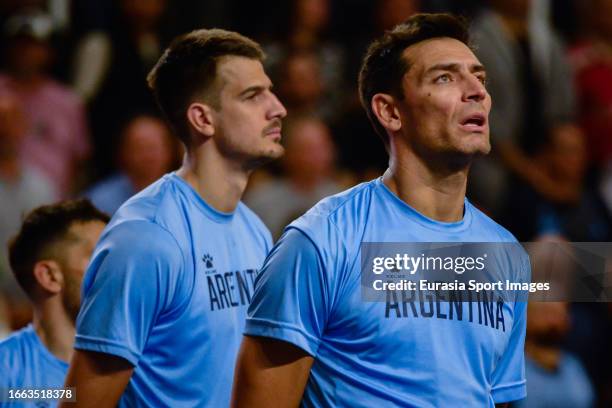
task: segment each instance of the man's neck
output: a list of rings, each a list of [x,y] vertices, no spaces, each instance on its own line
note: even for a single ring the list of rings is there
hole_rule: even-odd
[[[55,356],[59,359],[65,362],[70,362],[73,352],[74,338],[76,333],[73,320],[69,317],[64,307],[59,299],[47,300],[34,308],[33,325],[35,331],[45,347]]]
[[[182,166],[176,173],[187,182],[204,200],[209,205],[220,212],[233,212],[238,204],[246,188],[250,171],[240,164],[231,161],[221,156],[217,150],[211,146],[206,148],[202,147],[186,154]]]
[[[467,181],[468,167],[456,169],[440,168],[435,169],[426,165],[423,160],[412,154],[395,155],[395,157],[404,157],[404,159],[391,160],[389,168],[383,176],[383,183],[401,199],[420,213],[432,219],[442,222],[454,222],[461,221],[463,217],[465,196]]]

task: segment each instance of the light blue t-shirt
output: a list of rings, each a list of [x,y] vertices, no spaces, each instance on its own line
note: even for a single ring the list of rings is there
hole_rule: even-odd
[[[63,388],[64,383],[68,368],[68,364],[54,356],[43,344],[37,335],[32,325],[29,325],[0,342],[0,390],[6,392],[10,389],[30,389]],[[7,402],[0,402],[0,406],[13,407],[54,407],[58,405],[58,401]],[[5,401],[7,396],[4,396]]]
[[[116,213],[103,233],[84,278],[81,308],[78,318],[75,348],[111,354],[125,359],[136,367],[121,400],[119,406],[181,406],[229,406],[235,360],[240,343],[248,304],[252,296],[255,277],[271,245],[270,233],[256,215],[240,202],[234,213],[222,213],[207,205],[185,181],[175,174],[169,174],[127,201]]]
[[[449,310],[449,302],[410,302],[406,301],[366,302],[361,298],[360,243],[365,242],[517,242],[512,235],[466,201],[463,220],[455,223],[440,223],[421,215],[401,200],[378,179],[323,200],[303,216],[289,225],[283,236],[270,253],[256,281],[256,290],[250,306],[245,335],[269,337],[291,343],[315,358],[301,405],[309,407],[349,406],[354,407],[485,407],[526,397],[523,355],[527,305],[523,302],[499,303],[495,322],[482,319],[479,302],[472,313],[467,301],[461,304],[463,311]],[[521,248],[522,259],[518,259],[516,269],[508,272],[508,279],[519,279],[518,274],[529,275],[528,258]]]
[[[579,360],[570,353],[562,352],[557,369],[553,371],[548,370],[541,366],[529,357],[526,358],[526,373],[528,394],[527,398],[516,404],[515,408],[545,408],[549,407],[562,408],[591,408],[595,406],[595,393],[587,374]]]

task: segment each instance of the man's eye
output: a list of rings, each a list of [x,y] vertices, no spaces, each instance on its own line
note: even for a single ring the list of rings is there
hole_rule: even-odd
[[[436,76],[435,82],[438,83],[446,83],[451,81],[452,79],[451,75],[447,74],[444,74],[437,77]]]
[[[478,76],[479,81],[484,85],[488,84],[487,83],[487,78],[484,76]]]

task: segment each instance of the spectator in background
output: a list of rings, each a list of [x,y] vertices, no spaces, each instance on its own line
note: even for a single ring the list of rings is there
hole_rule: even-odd
[[[317,102],[322,105],[317,109],[328,121],[341,107],[346,93],[346,83],[344,79],[345,59],[344,49],[330,38],[328,31],[331,11],[331,0],[294,0],[291,4],[290,16],[286,21],[286,25],[278,41],[263,46],[267,55],[266,67],[272,74],[273,78],[279,78],[275,82],[281,85],[284,80],[305,82],[309,79],[316,77],[324,97]],[[293,77],[303,73],[310,75],[304,79]]]
[[[530,408],[548,407],[563,408],[589,408],[594,406],[595,398],[594,391],[586,372],[579,360],[571,354],[561,348],[562,341],[570,326],[567,304],[562,302],[531,302],[528,307],[527,318],[527,334],[525,343],[526,363],[527,398],[514,403],[512,406]]]
[[[120,172],[94,185],[85,194],[99,209],[111,215],[130,197],[161,177],[170,170],[177,160],[177,150],[169,132],[167,125],[160,119],[154,116],[140,115],[129,121],[123,130],[117,155]]]
[[[570,50],[570,59],[573,65],[577,90],[578,112],[578,121],[586,133],[589,157],[596,169],[601,171],[608,163],[612,162],[612,0],[588,0],[580,2],[584,11],[587,30],[579,41]]]
[[[0,343],[0,390],[23,388],[62,388],[72,354],[75,334],[75,321],[79,309],[81,281],[93,249],[109,218],[85,200],[62,202],[37,208],[26,217],[18,234],[10,243],[10,259],[11,267],[17,280],[30,299],[34,310],[32,323]]]
[[[299,216],[322,198],[340,191],[344,186],[335,179],[336,171],[334,167],[335,155],[335,149],[329,129],[323,121],[313,116],[299,116],[286,121],[284,128],[284,136],[285,154],[281,162],[284,172],[282,177],[260,184],[250,191],[245,198],[247,205],[259,215],[271,232],[275,239],[279,237],[286,225]]]
[[[27,125],[21,151],[23,159],[28,163],[46,175],[53,184],[56,193],[60,196],[66,196],[75,188],[75,182],[80,174],[78,170],[89,153],[89,137],[83,107],[79,98],[67,88],[51,79],[47,73],[54,52],[47,43],[53,29],[51,21],[46,15],[31,11],[11,17],[4,26],[4,32],[7,37],[6,61],[6,71],[0,75],[0,91],[9,91],[15,94],[23,107],[27,121]]]
[[[490,10],[484,11],[473,23],[473,40],[478,45],[475,51],[477,56],[487,68],[489,81],[487,87],[494,101],[490,117],[491,135],[493,150],[500,158],[485,158],[474,163],[470,188],[472,198],[489,212],[499,215],[505,202],[509,200],[516,184],[525,183],[549,200],[557,202],[571,202],[577,199],[575,191],[553,180],[539,169],[531,157],[546,139],[546,131],[560,122],[566,122],[572,119],[574,104],[574,95],[569,67],[559,40],[546,21],[530,20],[531,0],[489,0]]]
[[[357,90],[355,87],[350,94],[338,120],[334,125],[334,133],[337,137],[342,167],[349,169],[356,174],[359,180],[370,180],[381,175],[388,166],[388,154],[373,129],[360,103]],[[348,44],[348,60],[346,77],[356,79],[362,58],[372,37],[380,35],[419,11],[421,7],[421,0],[376,0],[372,12],[373,27],[368,30],[364,30],[360,27]]]
[[[337,113],[336,108],[331,104],[327,93],[327,89],[321,75],[321,67],[320,62],[315,53],[308,51],[299,51],[289,54],[281,63],[279,69],[278,88],[279,86],[279,96],[287,107],[289,113],[297,115],[312,114],[329,120]]]
[[[419,12],[421,4],[421,0],[378,0],[376,3],[376,10],[375,15],[377,30],[380,31],[376,34],[381,34],[385,31],[389,30],[406,20],[410,16]]]
[[[118,141],[114,139],[109,140],[108,136],[118,134],[119,127],[138,112],[157,112],[157,107],[151,93],[147,87],[146,76],[160,56],[166,41],[161,29],[161,24],[167,5],[166,0],[118,0],[118,15],[109,33],[98,31],[91,32],[81,40],[76,49],[73,85],[89,102],[89,109],[93,133],[95,178],[109,175],[114,169],[112,156],[117,147]]]
[[[18,288],[10,276],[8,258],[6,247],[8,239],[17,232],[22,216],[36,206],[54,201],[55,197],[51,184],[34,168],[23,161],[20,155],[20,150],[28,127],[28,123],[23,111],[19,100],[15,94],[5,91],[0,91],[0,296],[7,304],[5,319],[0,316],[0,326],[5,325],[12,327],[29,318],[29,307],[22,292]]]
[[[517,184],[513,190],[513,198],[506,206],[505,225],[520,239],[524,241],[532,240],[544,235],[554,234],[562,236],[571,241],[589,242],[594,241],[604,242],[612,240],[612,222],[606,207],[598,191],[585,182],[585,175],[588,157],[583,133],[580,128],[570,123],[556,125],[549,133],[547,140],[534,157],[534,165],[544,174],[556,183],[560,184],[573,191],[578,199],[569,203],[561,203],[553,201],[528,184]]]

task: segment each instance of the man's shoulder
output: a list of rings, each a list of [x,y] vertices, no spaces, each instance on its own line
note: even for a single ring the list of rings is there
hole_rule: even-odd
[[[131,253],[140,252],[145,252],[162,256],[174,253],[180,247],[177,237],[181,236],[181,227],[186,221],[180,221],[182,213],[177,195],[172,186],[172,181],[165,175],[159,180],[132,197],[119,208],[104,231],[96,248],[96,252],[112,249],[120,249],[127,247]]]
[[[251,228],[256,236],[261,237],[265,241],[265,245],[268,246],[272,241],[272,236],[268,228],[257,214],[247,206],[244,202],[240,201],[238,205],[236,210],[242,218],[247,226]]]
[[[181,236],[181,231],[188,229],[189,219],[192,215],[185,202],[185,198],[173,174],[167,174],[146,188],[131,197],[118,208],[109,224],[109,229],[124,223],[131,223],[154,229],[152,224],[176,237]]]
[[[472,223],[473,228],[477,228],[482,236],[482,242],[498,242],[517,243],[518,241],[512,233],[500,224],[495,221],[489,216],[482,211],[469,203],[474,219]]]
[[[173,182],[170,176],[166,175],[131,197],[118,209],[114,219],[123,220],[147,220],[153,222],[160,216],[167,207],[177,207],[176,198],[172,186]]]
[[[315,241],[319,241],[326,238],[332,239],[350,237],[356,237],[360,235],[357,231],[363,229],[366,219],[376,181],[362,183],[337,194],[324,198],[299,218],[291,223],[287,228],[294,228],[301,231]]]
[[[5,381],[13,381],[15,376],[16,376],[19,368],[23,366],[24,362],[24,352],[28,347],[29,339],[32,334],[32,330],[31,326],[27,326],[27,327],[13,333],[8,337],[0,342],[0,369],[3,373],[3,376],[6,375],[4,381],[0,381],[0,385]]]
[[[12,333],[6,338],[0,341],[0,354],[4,355],[3,354],[8,351],[13,351],[17,349],[22,348],[24,344],[28,341],[29,335],[30,337],[32,330],[30,325],[17,331]]]

